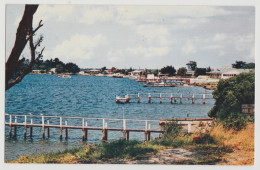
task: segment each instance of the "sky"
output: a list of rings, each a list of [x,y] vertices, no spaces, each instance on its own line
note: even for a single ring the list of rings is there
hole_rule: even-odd
[[[156,69],[161,68],[167,65],[172,65],[176,68],[185,67],[189,61],[196,61],[198,67],[203,67],[220,68],[223,66],[231,66],[231,64],[238,60],[249,62],[255,62],[255,11],[254,7],[248,6],[163,6],[103,5],[40,5],[34,16],[34,28],[38,25],[39,21],[43,20],[43,26],[37,32],[35,39],[40,35],[44,35],[44,39],[39,50],[44,46],[43,59],[58,58],[65,63],[70,62],[76,63],[80,68],[99,68],[105,66],[108,68],[114,67],[121,68],[145,68]],[[12,49],[15,39],[15,33],[24,10],[24,5],[9,5],[6,6],[6,58],[8,57]],[[28,45],[22,55],[26,58],[30,58]]]

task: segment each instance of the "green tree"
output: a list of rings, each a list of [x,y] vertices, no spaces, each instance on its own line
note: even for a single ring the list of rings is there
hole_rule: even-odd
[[[65,66],[65,70],[66,68],[67,72],[72,73],[74,74],[79,72],[80,70],[80,69],[76,64],[69,62],[71,63],[67,63]]]
[[[231,78],[230,79],[222,80],[218,83],[217,89],[213,92],[213,96],[216,100],[213,108],[209,111],[208,115],[211,117],[214,117],[222,121],[228,120],[235,117],[240,118],[242,113],[241,112],[241,108],[242,104],[254,104],[255,92],[255,77],[254,72],[251,72],[247,73],[241,73],[241,74]]]
[[[206,68],[196,68],[195,71],[194,75],[197,76],[202,75],[206,75]]]
[[[162,74],[169,74],[169,76],[173,76],[176,72],[175,68],[172,66],[168,66],[164,67],[160,70]]]
[[[206,72],[211,72],[211,70],[210,66],[206,68]]]
[[[233,65],[232,63],[232,67],[234,68],[241,69],[239,68],[244,68],[246,64],[246,62],[242,61],[236,61]]]
[[[63,73],[64,71],[64,66],[62,64],[58,64],[57,66],[56,64],[56,71],[59,75],[59,73]]]
[[[182,67],[178,69],[177,74],[181,76],[185,76],[187,71],[188,70],[184,67]]]
[[[195,71],[195,70],[197,67],[197,63],[194,61],[188,61],[190,62],[186,64],[189,70]]]
[[[244,68],[247,69],[255,69],[255,63],[249,63],[245,64]]]

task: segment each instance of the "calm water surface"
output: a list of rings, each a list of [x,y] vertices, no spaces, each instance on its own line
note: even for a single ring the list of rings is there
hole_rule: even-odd
[[[164,99],[160,105],[159,99],[152,99],[151,104],[148,104],[147,99],[142,99],[141,103],[133,102],[126,104],[115,104],[115,96],[118,95],[122,97],[126,94],[135,94],[139,92],[158,93],[182,93],[186,94],[199,93],[207,93],[211,94],[212,90],[206,90],[200,87],[143,87],[142,84],[130,79],[104,77],[84,76],[74,76],[70,79],[62,79],[57,77],[57,75],[27,75],[21,83],[13,87],[6,92],[5,109],[6,113],[22,115],[31,113],[35,115],[75,116],[84,117],[112,118],[139,119],[159,120],[161,118],[187,118],[187,113],[189,113],[189,118],[203,118],[208,117],[207,113],[213,106],[215,100],[207,100],[205,106],[198,99],[192,106],[191,100],[183,99],[183,104],[179,104],[178,99],[176,104],[170,104],[169,99]],[[5,128],[5,160],[10,160],[15,159],[21,154],[34,154],[61,151],[69,148],[78,147],[85,143],[81,139],[82,132],[79,130],[69,130],[69,140],[59,140],[59,129],[51,129],[50,139],[41,140],[41,128],[33,128],[33,138],[23,139],[23,127],[17,127],[17,139],[9,138],[8,133],[8,127]],[[88,137],[88,143],[99,143],[102,136],[101,131],[90,131]],[[114,140],[122,137],[122,132],[108,132],[108,140]],[[131,132],[130,139],[144,140],[144,134]],[[139,123],[129,122],[128,126],[133,126],[136,128],[143,128],[145,123]],[[121,126],[122,122],[110,121],[107,126]],[[87,124],[98,125],[102,122],[97,120],[89,122]],[[68,123],[80,124],[81,120],[68,120]],[[158,126],[157,123],[150,126]],[[156,137],[156,134],[152,134],[152,137]],[[18,118],[18,122],[23,121]]]

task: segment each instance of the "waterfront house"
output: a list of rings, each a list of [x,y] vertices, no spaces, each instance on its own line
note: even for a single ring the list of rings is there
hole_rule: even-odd
[[[32,74],[41,74],[41,70],[32,70]]]
[[[54,68],[50,69],[51,70],[47,73],[50,74],[57,74],[56,69],[57,68]]]
[[[235,68],[227,71],[223,71],[221,74],[221,79],[227,79],[235,76],[245,72],[248,72],[252,69],[235,69]]]

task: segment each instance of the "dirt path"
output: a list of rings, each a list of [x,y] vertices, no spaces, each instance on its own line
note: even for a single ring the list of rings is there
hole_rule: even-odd
[[[193,160],[196,158],[197,158],[198,155],[190,149],[185,149],[179,148],[177,149],[168,149],[161,151],[154,155],[152,154],[147,154],[143,156],[138,157],[137,160],[130,160],[116,159],[112,159],[104,161],[104,160],[97,163],[106,164],[162,164],[166,165],[175,164],[194,164]]]

